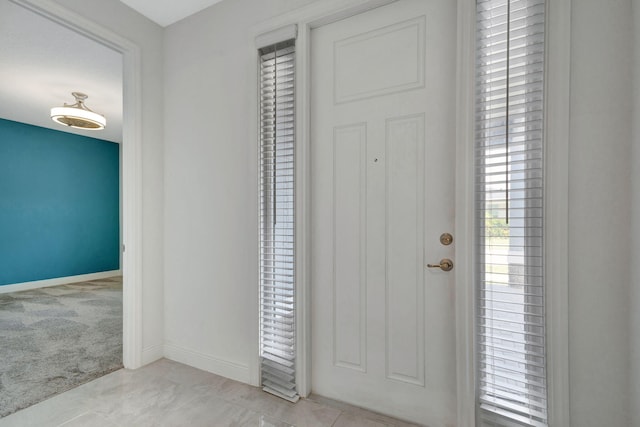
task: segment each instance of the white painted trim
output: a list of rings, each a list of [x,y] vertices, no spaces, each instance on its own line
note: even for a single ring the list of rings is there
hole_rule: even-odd
[[[122,274],[122,270],[113,270],[111,271],[101,272],[79,275],[56,278],[41,280],[5,285],[0,286],[0,294],[5,293],[22,291],[73,283],[92,281],[120,275]]]
[[[159,344],[152,346],[142,349],[142,365],[146,365],[153,362],[163,358],[164,356],[164,344]]]
[[[297,142],[296,165],[296,239],[296,308],[297,338],[296,380],[299,396],[306,397],[311,391],[311,289],[310,276],[312,255],[310,249],[310,228],[311,207],[310,184],[311,180],[310,159],[310,37],[312,29],[391,3],[398,0],[325,0],[316,2],[290,12],[267,20],[253,27],[252,31],[254,38],[289,25],[298,24],[298,35],[296,43],[296,136]],[[259,325],[258,318],[259,308],[257,293],[252,302],[254,315],[252,335],[254,356],[250,357],[250,383],[255,385],[259,383],[260,370],[259,361]],[[258,110],[258,91],[256,74],[252,103],[252,134],[259,145]],[[259,170],[257,151],[255,157],[255,170]],[[257,55],[254,69],[258,70]],[[259,211],[256,206],[256,217]]]
[[[181,346],[176,345],[170,342],[166,342],[164,346],[164,357],[168,359],[188,365],[208,372],[241,382],[246,383],[250,383],[250,370],[249,366],[213,357],[207,354]]]
[[[298,38],[302,29],[302,25],[312,29],[364,12],[371,9],[395,2],[396,0],[324,0],[316,2],[310,4],[281,15],[274,17],[260,23],[252,28],[254,38],[262,34],[268,33],[288,25],[298,24]],[[302,46],[305,50],[305,54],[308,53],[308,46]],[[297,53],[302,52],[298,46]],[[308,70],[298,70],[299,72]]]
[[[139,46],[132,45],[123,52],[124,64],[123,147],[123,244],[125,248],[123,255],[124,290],[123,309],[123,360],[125,368],[134,369],[142,367],[142,313],[143,309],[142,298],[143,277],[142,272],[142,128],[141,58]]]
[[[260,155],[261,145],[260,141],[259,94],[259,86],[260,66],[258,49],[255,47],[253,55],[253,68],[255,71],[255,78],[251,79],[251,90],[248,92],[253,95],[251,102],[251,112],[252,118],[249,122],[250,132],[254,139],[254,151],[250,153],[254,170],[256,174],[255,186],[255,194],[253,210],[255,213],[255,220],[257,243],[255,249],[256,259],[255,257],[256,266],[253,277],[250,283],[255,287],[250,294],[249,307],[254,307],[250,311],[250,347],[251,351],[249,355],[249,379],[248,383],[254,386],[260,386],[260,308],[259,302],[260,298],[260,200],[261,177],[260,170]]]
[[[253,56],[253,67],[255,74],[251,82],[252,87],[249,93],[253,95],[250,103],[252,119],[249,121],[250,133],[254,139],[254,151],[250,153],[252,159],[253,169],[256,173],[255,188],[255,194],[253,210],[255,213],[255,220],[257,243],[255,249],[256,259],[255,257],[256,266],[253,277],[250,283],[255,287],[250,294],[249,307],[254,307],[250,311],[250,347],[251,351],[249,355],[249,379],[248,383],[254,386],[260,386],[260,307],[259,303],[260,297],[260,229],[261,225],[260,218],[260,190],[261,186],[260,159],[261,141],[260,143],[259,90],[260,66],[258,48],[254,48]]]
[[[297,89],[296,98],[296,109],[298,150],[296,154],[296,210],[297,214],[296,219],[296,283],[303,284],[298,287],[296,295],[297,359],[296,382],[300,396],[307,397],[311,392],[311,279],[311,253],[310,249],[311,223],[311,207],[310,178],[311,174],[310,149],[309,77],[310,67],[310,29],[308,25],[298,26],[298,33],[296,57],[297,63],[296,85]]]
[[[457,265],[455,272],[456,351],[457,397],[457,426],[462,427],[475,427],[476,412],[475,355],[475,299],[474,276],[475,255],[474,206],[474,111],[475,75],[475,40],[476,4],[475,0],[458,0],[457,33],[458,37],[457,50],[456,131],[456,181],[455,198],[456,202],[454,234],[455,238],[455,257]]]
[[[547,379],[549,414],[548,424],[553,427],[570,426],[569,341],[569,324],[568,223],[569,213],[568,198],[569,178],[570,100],[571,0],[547,1],[546,40],[545,137],[545,199],[544,260],[545,272],[547,355]]]
[[[92,21],[49,0],[11,0],[12,2],[118,52],[123,55],[123,132],[122,155],[123,199],[122,243],[126,245],[122,266],[123,272],[123,360],[125,368],[134,369],[142,366],[142,260],[141,256],[142,236],[142,162],[141,153],[142,141],[141,124],[142,120],[141,107],[141,70],[140,49],[137,45],[106,29]]]
[[[257,36],[255,41],[256,49],[259,49],[278,43],[292,39],[297,39],[297,25],[292,24]]]

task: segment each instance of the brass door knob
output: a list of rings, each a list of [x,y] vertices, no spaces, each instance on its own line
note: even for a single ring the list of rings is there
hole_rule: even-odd
[[[453,269],[453,262],[449,259],[446,258],[441,260],[439,264],[427,264],[428,269],[429,268],[439,268],[443,271],[449,271]]]

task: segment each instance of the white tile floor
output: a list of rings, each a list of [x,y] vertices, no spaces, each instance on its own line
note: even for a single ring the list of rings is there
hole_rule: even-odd
[[[86,426],[96,427],[131,426],[139,427],[150,426],[213,426],[304,427],[308,426],[329,427],[381,427],[385,426],[406,427],[413,425],[319,397],[312,397],[292,404],[263,392],[259,389],[167,360],[161,360],[135,371],[120,370],[4,418],[0,419],[0,427],[33,427],[63,426],[67,427]]]

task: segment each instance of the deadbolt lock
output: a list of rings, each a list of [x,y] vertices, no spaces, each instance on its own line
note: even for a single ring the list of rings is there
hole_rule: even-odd
[[[441,233],[440,240],[441,244],[446,246],[450,245],[453,241],[453,236],[449,233],[443,233],[442,235]]]
[[[439,264],[427,264],[428,269],[429,268],[439,268],[443,271],[449,271],[453,269],[453,262],[449,259],[446,258],[441,260]]]

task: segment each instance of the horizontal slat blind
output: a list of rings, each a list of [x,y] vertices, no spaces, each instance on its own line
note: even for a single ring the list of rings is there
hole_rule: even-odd
[[[260,49],[260,175],[261,179],[260,202],[260,334],[261,382],[265,391],[294,402],[298,400],[295,381],[295,303],[294,206],[294,156],[295,134],[294,96],[295,84],[295,48],[294,39]]]
[[[478,403],[481,424],[496,426],[547,426],[547,405],[543,251],[543,101],[545,0],[477,0],[476,112],[475,129],[477,239],[478,243],[477,290]]]

